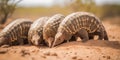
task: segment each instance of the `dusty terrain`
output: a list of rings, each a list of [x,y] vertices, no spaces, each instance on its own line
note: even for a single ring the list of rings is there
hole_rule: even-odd
[[[65,43],[60,45],[53,48],[49,48],[46,46],[31,46],[27,45],[19,46],[13,46],[4,48],[0,47],[0,60],[120,60],[120,26],[114,25],[115,24],[111,24],[108,22],[104,21],[103,23],[107,31],[109,37],[109,41],[99,40],[90,40],[84,43],[80,42],[82,41],[73,42]]]

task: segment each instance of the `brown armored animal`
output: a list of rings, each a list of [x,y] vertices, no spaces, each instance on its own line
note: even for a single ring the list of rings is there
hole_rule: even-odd
[[[43,39],[43,27],[45,23],[46,23],[49,18],[50,17],[42,17],[38,19],[39,20],[34,21],[30,28],[29,33],[28,31],[28,36],[29,44],[40,45],[42,43]]]
[[[16,45],[21,44],[19,45],[26,43],[28,43],[27,39],[28,35],[28,31],[30,27],[30,26],[32,23],[33,22],[27,19],[18,19],[14,21],[8,25],[1,31],[0,36],[0,46],[5,44],[10,45]]]
[[[64,18],[65,17],[61,14],[57,14],[53,16],[46,22],[46,23],[43,28],[43,39],[44,39],[46,44],[50,47],[52,43],[52,42],[54,39],[56,32],[57,34],[57,30],[59,26],[59,25]]]
[[[57,45],[61,43],[65,40],[68,40],[69,41],[72,36],[79,37],[84,41],[89,40],[89,38],[92,39],[94,35],[98,35],[99,36],[99,40],[105,39],[103,40],[108,40],[108,37],[105,29],[103,25],[99,19],[97,17],[90,13],[84,12],[75,12],[77,13],[73,13],[69,15],[66,17],[65,18],[61,23],[59,26],[57,33],[55,36],[55,39],[52,46],[53,48],[56,44]]]

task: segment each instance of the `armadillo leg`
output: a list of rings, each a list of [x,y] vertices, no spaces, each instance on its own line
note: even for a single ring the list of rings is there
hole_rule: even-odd
[[[79,33],[78,31],[76,35],[82,39],[83,41],[84,42],[88,40],[89,40],[88,33],[85,29],[80,29]]]
[[[95,39],[94,38],[94,36],[89,36],[89,40]]]
[[[94,38],[94,34],[93,33],[89,33],[89,40],[95,39]]]
[[[106,31],[104,31],[104,40],[109,40],[108,36]]]
[[[24,43],[24,39],[22,38],[20,39],[18,39],[18,41],[19,45],[23,45]]]
[[[99,38],[97,39],[102,40],[103,40],[104,36],[104,32],[102,31],[98,34]]]
[[[29,39],[28,41],[28,44],[31,45],[32,45],[32,43]]]
[[[76,37],[74,36],[73,35],[69,41],[76,41]]]

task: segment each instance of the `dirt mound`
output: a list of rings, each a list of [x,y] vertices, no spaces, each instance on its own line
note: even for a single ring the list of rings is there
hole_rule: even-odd
[[[0,48],[0,60],[9,60],[7,59],[14,60],[18,60],[16,59],[23,60],[51,60],[49,59],[56,60],[91,60],[89,59],[94,60],[119,60],[120,58],[120,43],[117,41],[109,41],[95,40],[91,40],[84,43],[82,42],[71,42],[62,44],[53,48],[49,48],[46,46],[36,46],[38,47],[34,46],[25,45],[23,46],[13,46],[6,48]]]

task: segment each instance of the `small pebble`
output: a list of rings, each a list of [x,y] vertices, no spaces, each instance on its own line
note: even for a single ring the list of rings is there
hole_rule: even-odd
[[[50,52],[45,52],[44,55],[50,56]]]
[[[108,56],[107,55],[107,59],[110,59],[112,57]]]
[[[46,58],[46,56],[42,56],[40,57]]]
[[[0,47],[5,48],[7,48],[11,46],[9,45],[3,45]]]
[[[73,56],[72,59],[77,59],[77,56]]]
[[[8,52],[8,50],[6,49],[2,49],[4,50],[0,50],[0,54],[4,54]]]
[[[59,56],[55,53],[54,53],[52,54],[50,55],[52,56]]]

